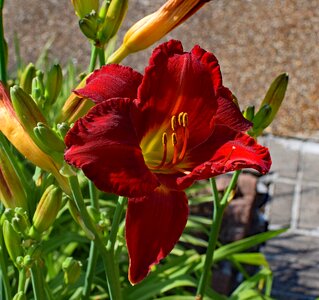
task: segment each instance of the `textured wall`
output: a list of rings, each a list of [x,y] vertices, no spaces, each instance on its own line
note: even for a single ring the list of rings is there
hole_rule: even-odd
[[[319,128],[319,92],[319,17],[318,0],[212,0],[191,19],[169,34],[165,39],[175,38],[183,42],[185,49],[189,50],[195,44],[199,44],[204,48],[215,53],[221,64],[225,85],[229,87],[238,98],[242,107],[260,101],[272,79],[281,72],[288,72],[290,76],[289,90],[282,109],[272,128],[273,133],[295,136],[315,135]],[[51,51],[53,57],[57,57],[63,64],[70,58],[74,58],[81,65],[86,66],[89,60],[90,46],[77,27],[77,20],[69,0],[5,0],[5,28],[8,41],[11,46],[15,31],[21,43],[21,51],[25,61],[35,61],[47,40],[52,40]],[[127,17],[123,26],[126,29],[145,14],[150,13],[162,4],[165,0],[131,0]],[[142,70],[146,64],[151,50],[132,55],[122,62]],[[14,67],[14,59],[10,60],[10,69]],[[120,37],[124,36],[122,31]]]

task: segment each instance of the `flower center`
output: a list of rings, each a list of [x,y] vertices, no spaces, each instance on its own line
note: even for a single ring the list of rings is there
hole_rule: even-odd
[[[149,151],[143,151],[144,158],[148,167],[154,172],[164,172],[185,171],[181,168],[178,168],[178,165],[184,160],[186,153],[189,135],[188,122],[188,115],[186,112],[182,112],[177,115],[173,115],[170,120],[170,124],[163,130],[163,129],[156,133],[154,137],[152,143],[148,143],[148,146],[142,147]],[[153,142],[155,138],[155,140],[161,139],[160,145],[158,141]]]

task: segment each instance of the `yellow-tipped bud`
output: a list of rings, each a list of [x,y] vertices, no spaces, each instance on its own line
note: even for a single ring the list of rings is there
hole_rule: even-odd
[[[81,273],[82,263],[79,261],[71,257],[67,257],[63,263],[62,266],[62,268],[64,272],[64,280],[66,284],[74,284],[79,278]]]
[[[248,106],[244,112],[243,111],[243,115],[247,120],[252,121],[253,121],[254,116],[255,112],[255,107],[253,106]]]
[[[20,86],[27,94],[31,94],[32,90],[32,81],[33,79],[36,75],[36,70],[35,66],[31,63],[30,62],[24,70],[20,78]]]
[[[118,50],[109,58],[108,63],[117,63],[119,62],[130,53],[139,51],[147,48],[163,37],[169,32],[183,22],[198,10],[203,5],[210,0],[168,0],[162,7],[152,14],[145,17],[133,25],[126,33],[122,44]]]
[[[47,75],[47,78],[45,87],[45,91],[44,95],[45,99],[49,104],[53,104],[56,100],[61,90],[62,86],[63,75],[62,74],[62,70],[59,64],[56,64],[52,66]]]
[[[74,7],[75,13],[79,16],[77,17],[82,18],[89,14],[93,11],[97,12],[99,8],[99,0],[71,0],[72,3]]]
[[[33,227],[38,233],[42,233],[48,229],[52,225],[55,220],[58,213],[61,207],[62,201],[62,192],[60,188],[53,185],[50,185],[45,191],[42,196],[38,204],[35,212],[33,218]]]

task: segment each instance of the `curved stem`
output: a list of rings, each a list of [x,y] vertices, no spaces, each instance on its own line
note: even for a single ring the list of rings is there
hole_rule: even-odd
[[[11,288],[7,271],[7,262],[6,260],[7,256],[5,252],[4,251],[4,247],[3,242],[2,235],[0,232],[0,269],[1,277],[3,284],[4,290],[6,297],[6,299],[12,299],[12,295]],[[2,227],[0,227],[0,231],[2,232]]]
[[[18,292],[20,292],[24,293],[25,289],[26,277],[26,272],[25,268],[23,268],[19,270],[19,277],[18,288]]]
[[[102,257],[104,265],[107,280],[108,284],[109,295],[111,300],[121,300],[122,298],[120,287],[120,283],[117,276],[116,272],[114,272],[114,265],[113,256],[111,252],[107,250],[103,242],[101,237],[91,219],[87,211],[82,194],[80,188],[78,180],[76,176],[69,177],[69,181],[72,192],[72,194],[86,227],[94,234],[94,241]]]
[[[0,0],[0,81],[1,81],[6,85],[7,78],[6,63],[6,51],[4,34],[3,21],[3,13],[2,15],[3,10],[4,0]]]
[[[213,261],[214,252],[219,234],[223,218],[224,212],[227,206],[230,193],[234,188],[237,182],[239,175],[241,171],[235,171],[229,184],[221,200],[219,198],[215,180],[213,178],[210,182],[213,190],[213,199],[214,203],[213,218],[209,238],[208,246],[206,252],[204,264],[203,271],[200,278],[198,287],[197,292],[196,300],[202,300],[204,296],[211,268]]]

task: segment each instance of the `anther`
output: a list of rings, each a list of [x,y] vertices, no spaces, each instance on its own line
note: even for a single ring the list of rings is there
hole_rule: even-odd
[[[175,131],[177,126],[177,122],[176,117],[175,115],[171,117],[171,127],[173,131]]]
[[[178,122],[181,127],[182,125],[183,117],[184,113],[182,111],[180,114],[179,112],[178,118]]]
[[[183,113],[182,120],[182,125],[183,127],[187,127],[188,125],[188,114],[187,113]]]
[[[167,135],[165,131],[162,136],[162,144],[165,145],[167,144]]]
[[[174,147],[177,143],[177,137],[176,133],[173,133],[171,137],[172,137],[172,143]]]

